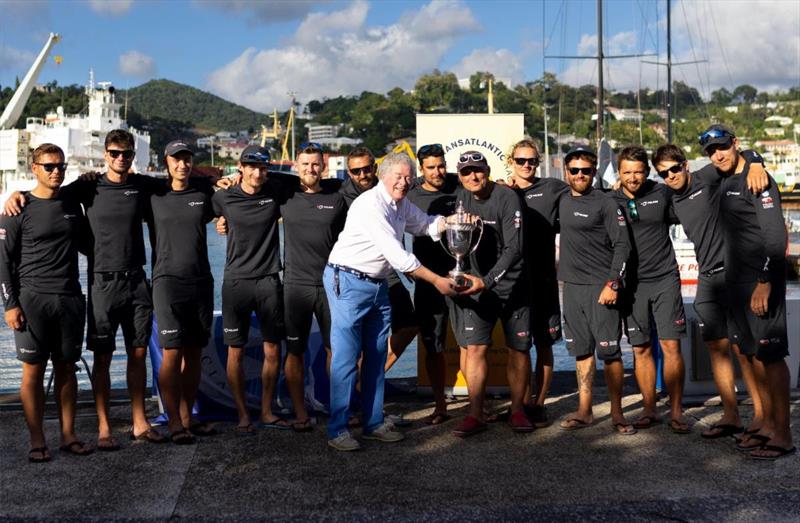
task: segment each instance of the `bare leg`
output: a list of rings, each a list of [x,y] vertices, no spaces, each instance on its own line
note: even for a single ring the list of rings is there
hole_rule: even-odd
[[[774,428],[769,445],[790,449],[793,445],[790,427],[790,374],[784,359],[764,365],[771,398],[772,413],[770,417],[773,419]],[[775,456],[775,451],[757,450],[750,454],[756,456]]]
[[[753,416],[748,427],[749,431],[760,429],[763,423],[763,418],[764,414],[763,407],[759,391],[753,371],[750,358],[746,355],[742,354],[740,348],[736,343],[732,345],[741,369],[742,377],[753,405]]]
[[[682,423],[681,421],[683,413],[682,406],[682,398],[685,375],[685,367],[683,357],[681,353],[680,340],[674,340],[660,340],[660,342],[664,357],[664,379],[670,399],[671,413],[670,420],[677,420]]]
[[[633,346],[634,357],[635,377],[642,396],[643,410],[639,418],[640,420],[646,417],[657,418],[656,405],[656,368],[652,353],[651,346]]]
[[[239,420],[238,427],[248,427],[251,423],[249,412],[246,405],[245,390],[245,379],[243,366],[244,352],[244,348],[229,346],[226,367],[226,372],[228,383],[232,393],[237,410]]]
[[[286,380],[295,414],[295,418],[299,423],[308,420],[308,414],[305,408],[304,399],[304,359],[303,354],[294,354],[290,352],[287,356],[284,369]]]
[[[445,414],[447,411],[446,399],[444,390],[445,386],[446,363],[443,351],[438,353],[430,351],[426,351],[425,360],[426,370],[430,380],[435,403],[434,414],[438,413]]]
[[[488,370],[488,364],[486,358],[486,354],[488,349],[488,345],[469,345],[464,352],[466,352],[466,378],[469,397],[469,409],[470,415],[480,420],[484,420],[483,406],[485,395],[485,387]]]
[[[384,371],[388,372],[390,369],[400,357],[419,332],[419,327],[405,327],[392,333],[390,339],[389,337],[387,358]]]
[[[62,434],[61,439],[62,445],[67,445],[77,440],[74,429],[74,424],[76,407],[77,387],[77,380],[75,374],[75,364],[72,362],[53,362],[55,377],[55,395],[60,421]]]
[[[723,415],[718,424],[727,424],[739,427],[741,424],[736,397],[735,388],[734,369],[730,354],[730,346],[727,339],[720,339],[707,342],[708,347],[711,359],[712,370],[716,386],[719,392],[723,407]],[[702,433],[705,435],[712,435],[718,431],[713,430],[709,430]]]
[[[128,351],[127,374],[127,383],[131,400],[131,405],[133,428],[133,434],[140,435],[152,428],[145,414],[145,400],[147,373],[146,368],[146,361],[147,351],[145,347],[134,347]]]
[[[568,414],[560,424],[561,427],[567,429],[576,427],[580,425],[589,424],[593,423],[592,400],[592,389],[596,368],[595,358],[593,354],[588,355],[576,358],[576,374],[578,390],[578,396],[579,402],[577,411]]]
[[[112,358],[114,352],[94,352],[94,363],[92,371],[94,396],[98,421],[98,439],[110,438],[112,434],[109,419],[110,379],[109,371]]]
[[[272,412],[272,402],[278,378],[280,362],[280,349],[278,345],[274,343],[264,342],[263,346],[264,354],[264,362],[262,368],[262,401],[261,422],[268,423],[274,422],[276,417]]]
[[[533,393],[536,397],[536,405],[540,406],[544,406],[549,389],[552,381],[554,361],[552,346],[550,345],[539,347],[537,344],[536,349],[535,386]],[[526,397],[530,396],[529,392]]]
[[[772,395],[767,377],[765,364],[755,357],[751,357],[750,360],[763,410],[763,414],[762,425],[759,434],[771,437],[775,429],[775,420],[773,416],[773,412]]]
[[[45,406],[45,400],[43,384],[47,361],[39,363],[22,363],[23,370],[20,394],[25,419],[30,435],[30,448],[46,447],[46,440],[43,428],[43,418]]]
[[[510,387],[511,403],[511,411],[516,412],[523,409],[524,403],[525,391],[530,382],[531,365],[530,358],[530,353],[527,351],[517,351],[509,348],[508,352],[507,369],[507,379]]]
[[[635,432],[634,427],[627,422],[622,411],[622,396],[623,388],[624,368],[621,359],[604,361],[604,373],[608,390],[611,409],[611,416],[613,424],[623,424],[625,427],[617,427],[618,432]]]
[[[181,411],[180,407],[181,397],[181,367],[184,349],[176,348],[164,348],[162,355],[162,360],[158,380],[163,404],[168,416],[168,429],[171,434],[181,431],[184,425],[181,419]],[[186,422],[188,425],[189,421],[187,418]]]
[[[201,367],[202,347],[183,348],[183,366],[181,372],[181,390],[180,407],[181,417],[184,428],[189,429],[192,423],[192,411],[201,379]]]

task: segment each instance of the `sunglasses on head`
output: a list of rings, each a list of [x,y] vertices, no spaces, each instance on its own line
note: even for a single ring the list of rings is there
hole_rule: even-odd
[[[658,175],[666,179],[670,173],[676,174],[682,171],[685,162],[681,162],[670,167],[662,171],[658,171]]]
[[[633,222],[639,222],[639,215],[635,200],[627,200],[627,207],[630,217]]]
[[[571,167],[567,169],[572,175],[576,175],[580,173],[586,175],[591,175],[595,172],[593,167]]]
[[[433,144],[429,144],[421,146],[417,153],[417,157],[438,156],[444,156],[444,150],[442,145],[438,143]]]
[[[246,154],[240,159],[241,163],[253,163],[257,164],[270,163],[271,159],[269,154],[256,152]]]
[[[63,162],[59,163],[44,163],[34,162],[34,164],[41,166],[45,171],[49,173],[56,169],[57,169],[61,172],[65,172],[68,164]]]
[[[459,163],[465,163],[471,161],[480,162],[485,160],[484,155],[478,152],[468,154],[462,154],[459,158]]]
[[[701,146],[705,146],[710,140],[725,137],[734,138],[734,135],[728,131],[723,129],[710,129],[702,133],[699,137],[699,142]]]
[[[350,168],[348,169],[350,173],[356,176],[360,176],[363,174],[371,174],[374,169],[374,163],[366,166],[355,168]]]
[[[516,158],[513,158],[514,162],[519,166],[523,166],[529,164],[534,167],[538,166],[540,162],[540,158],[538,157],[524,158],[520,157]]]
[[[110,150],[110,149],[106,151],[113,159],[117,159],[120,155],[125,160],[129,160],[133,158],[135,154],[135,150]]]
[[[304,142],[299,145],[299,149],[302,151],[303,150],[312,149],[310,150],[322,151],[323,149],[321,145],[319,143],[315,142]]]

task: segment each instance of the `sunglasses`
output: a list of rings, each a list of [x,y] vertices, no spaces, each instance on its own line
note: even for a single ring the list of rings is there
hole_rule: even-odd
[[[635,223],[639,221],[639,215],[635,200],[627,200],[627,207],[631,220]]]
[[[304,142],[299,145],[299,148],[301,151],[309,149],[320,151],[322,151],[322,147],[319,143],[315,142]]]
[[[33,162],[34,164],[39,165],[47,172],[49,173],[56,169],[57,169],[61,172],[65,172],[67,168],[68,164],[63,162],[59,163],[45,163]]]
[[[240,159],[241,163],[254,163],[259,164],[270,163],[271,159],[270,154],[256,152],[246,154]]]
[[[705,146],[710,140],[725,137],[734,138],[734,135],[728,131],[721,129],[711,129],[706,131],[699,136],[699,142],[701,146]]]
[[[670,173],[676,174],[682,171],[685,162],[681,162],[670,167],[662,171],[658,171],[659,176],[665,179],[668,177]]]
[[[108,150],[106,151],[113,159],[117,159],[120,155],[125,160],[129,160],[133,158],[135,154],[135,150]]]
[[[417,157],[438,156],[444,156],[444,150],[442,145],[438,143],[433,144],[429,144],[421,146],[417,153]]]
[[[539,166],[540,161],[540,157],[523,158],[513,158],[514,162],[519,166],[523,166],[529,163],[533,167]]]
[[[573,175],[582,174],[591,176],[594,172],[594,168],[592,167],[571,167],[567,170]]]
[[[360,176],[363,174],[371,174],[374,169],[374,164],[369,165],[357,168],[350,168],[348,169],[350,173],[356,176]]]
[[[465,163],[471,161],[478,162],[485,161],[484,155],[478,152],[468,154],[462,154],[459,158],[459,163]]]

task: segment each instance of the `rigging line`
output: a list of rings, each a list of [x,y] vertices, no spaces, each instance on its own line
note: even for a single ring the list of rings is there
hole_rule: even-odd
[[[704,100],[708,100],[710,97],[711,86],[710,73],[710,63],[708,60],[708,46],[701,46],[701,48],[704,52],[705,86]],[[697,16],[694,20],[697,30],[697,35],[709,34],[707,18],[708,3],[704,3],[702,4],[704,11],[703,16]],[[705,21],[705,25],[702,29],[700,25],[701,19]],[[700,75],[701,64],[697,64],[698,75]],[[701,81],[701,87],[702,85],[702,79]]]
[[[694,94],[694,90],[689,86],[687,78],[683,70],[679,68],[680,73],[683,79],[689,93],[695,106],[702,105],[698,101]],[[702,104],[705,109],[707,119],[711,122],[711,116],[709,112],[707,104],[704,103]],[[675,109],[673,115],[677,114],[677,97],[675,100]],[[702,98],[700,101],[702,102]]]
[[[547,40],[547,45],[544,46],[545,50],[549,47],[549,44],[551,40],[557,24],[559,20],[563,9],[565,4],[565,0],[563,0],[561,5],[556,13],[555,19],[550,33]],[[543,19],[543,35],[545,31],[545,24],[546,20]],[[543,2],[543,5],[547,3]]]
[[[712,14],[711,19],[713,24],[716,40],[722,55],[723,61],[731,86],[733,86],[734,82],[729,66],[729,62],[727,56],[724,45],[721,45],[722,41],[719,34],[718,28],[716,22],[716,17]]]
[[[657,45],[649,26],[646,15],[642,6],[640,0],[636,0],[636,6],[638,7],[641,18],[643,23],[644,31],[642,37],[643,41],[645,35],[650,36],[651,44],[652,42],[655,48]]]
[[[687,34],[696,68],[697,69],[698,79],[701,85],[701,89],[703,88],[702,84],[703,84],[702,76],[700,72],[699,63],[696,52],[694,46],[691,31],[685,9],[685,5],[683,1],[679,0],[684,18],[685,24],[686,24]],[[707,115],[710,120],[710,115],[709,110],[707,104],[703,101],[704,108]],[[692,95],[693,99],[695,97]],[[687,84],[688,87],[688,81]]]

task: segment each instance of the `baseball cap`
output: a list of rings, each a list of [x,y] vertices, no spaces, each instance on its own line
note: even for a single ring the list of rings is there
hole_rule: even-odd
[[[270,152],[264,147],[256,145],[248,145],[243,150],[240,156],[240,163],[261,164],[269,164],[271,160]]]
[[[719,124],[715,124],[711,126],[699,136],[699,142],[705,155],[709,147],[716,145],[727,145],[735,136],[732,130],[726,126]]]
[[[597,156],[595,152],[591,149],[583,146],[575,147],[567,152],[564,158],[564,165],[566,166],[573,157],[581,155],[585,155],[593,157],[596,164],[597,160]]]
[[[484,155],[477,151],[467,151],[460,154],[457,166],[457,171],[460,172],[467,167],[478,167],[484,172],[488,172],[489,168],[488,162]]]
[[[173,156],[180,152],[186,151],[193,155],[194,153],[192,149],[184,141],[180,140],[176,140],[167,144],[165,148],[165,156]]]

